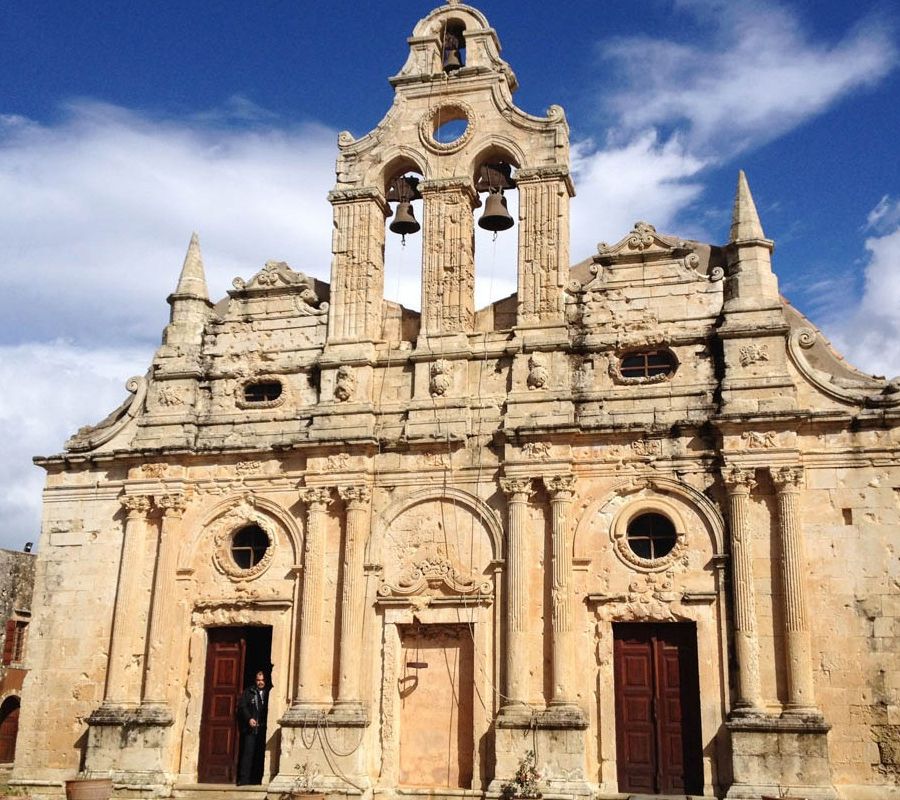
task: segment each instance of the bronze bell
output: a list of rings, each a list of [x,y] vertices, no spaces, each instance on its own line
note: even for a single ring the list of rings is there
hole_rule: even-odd
[[[443,70],[449,73],[460,69],[462,66],[459,55],[458,49],[450,49],[445,54],[443,65]]]
[[[414,216],[412,207],[410,202],[406,201],[399,202],[392,220],[389,226],[389,230],[404,237],[409,234],[417,233],[421,228]]]
[[[501,190],[492,190],[486,199],[485,210],[478,222],[479,227],[494,233],[507,230],[514,225],[514,221],[507,208],[507,201]]]

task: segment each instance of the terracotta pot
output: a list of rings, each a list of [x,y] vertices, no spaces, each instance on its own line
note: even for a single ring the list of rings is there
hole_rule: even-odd
[[[98,779],[81,779],[69,780],[65,782],[66,800],[109,800],[112,793],[112,780],[108,778],[102,778]]]

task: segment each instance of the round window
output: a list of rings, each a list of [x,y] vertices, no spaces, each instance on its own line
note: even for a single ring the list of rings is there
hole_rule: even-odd
[[[231,552],[235,564],[241,569],[247,570],[253,568],[262,561],[270,545],[269,537],[259,525],[251,524],[236,531],[232,539]]]
[[[668,517],[658,513],[645,513],[636,517],[628,524],[626,538],[631,551],[641,558],[649,560],[659,559],[669,554],[675,547],[677,540],[677,533],[674,525]]]

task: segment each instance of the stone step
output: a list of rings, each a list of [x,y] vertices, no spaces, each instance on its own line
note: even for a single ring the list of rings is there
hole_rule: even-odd
[[[238,786],[227,784],[176,784],[173,788],[172,796],[181,800],[265,800],[267,793],[266,785]]]

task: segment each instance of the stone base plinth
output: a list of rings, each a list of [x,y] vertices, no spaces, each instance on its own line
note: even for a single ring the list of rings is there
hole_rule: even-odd
[[[369,719],[362,708],[346,706],[329,713],[313,709],[291,708],[279,722],[281,726],[279,772],[268,786],[269,796],[279,796],[285,793],[302,794],[306,792],[333,795],[359,795],[370,789],[370,781],[366,771],[366,758],[364,740]]]
[[[588,722],[579,708],[561,707],[533,713],[501,713],[497,719],[495,729],[495,776],[488,789],[488,796],[502,795],[504,785],[513,781],[516,771],[529,750],[535,753],[535,765],[541,776],[541,790],[545,797],[561,794],[569,796],[591,796],[592,790],[585,778],[585,734]]]
[[[102,705],[88,717],[88,736],[85,760],[85,775],[89,777],[111,777],[114,783],[145,787],[155,794],[167,794],[174,780],[168,761],[170,754],[170,737],[173,721],[172,713],[163,706],[128,706]]]
[[[732,740],[733,783],[727,794],[728,798],[752,798],[756,800],[762,796],[781,797],[786,792],[787,796],[802,797],[808,800],[836,800],[838,795],[832,783],[827,744],[827,733],[830,728],[819,715],[793,715],[789,717],[749,716],[733,717],[727,724]]]

